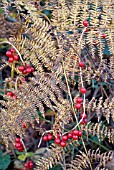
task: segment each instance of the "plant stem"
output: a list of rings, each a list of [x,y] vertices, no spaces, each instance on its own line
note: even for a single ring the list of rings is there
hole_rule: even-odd
[[[90,138],[88,138],[88,140],[94,143],[95,143],[107,151],[109,151],[109,149],[98,142]],[[84,138],[86,139],[87,138],[84,134],[83,137]]]

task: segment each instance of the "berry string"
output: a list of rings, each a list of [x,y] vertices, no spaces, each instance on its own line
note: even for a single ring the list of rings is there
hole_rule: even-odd
[[[12,46],[16,51],[18,55],[19,56],[21,61],[22,61],[23,65],[25,65],[21,55],[20,53],[14,45],[8,41],[2,41],[4,42],[0,42],[0,44],[8,44]]]

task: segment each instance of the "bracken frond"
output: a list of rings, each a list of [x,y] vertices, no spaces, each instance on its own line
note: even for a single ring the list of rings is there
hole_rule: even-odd
[[[80,155],[76,155],[75,159],[72,161],[71,162],[69,165],[70,169],[69,167],[68,170],[83,170],[85,168],[90,168],[90,166],[88,162],[88,157],[90,160],[92,166],[92,162],[96,162],[97,160],[97,164],[98,164],[96,168],[95,169],[95,170],[99,170],[100,167],[100,170],[103,168],[104,169],[106,165],[106,163],[112,160],[114,156],[113,151],[111,151],[101,154],[99,149],[95,150],[89,150],[86,155],[85,153],[80,151]]]

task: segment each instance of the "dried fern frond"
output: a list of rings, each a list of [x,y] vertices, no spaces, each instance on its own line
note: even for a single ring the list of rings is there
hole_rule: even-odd
[[[80,151],[80,155],[76,155],[75,159],[72,161],[71,162],[69,165],[70,169],[69,167],[68,170],[72,169],[73,170],[83,170],[85,168],[90,168],[88,161],[88,157],[91,163],[93,162],[97,162],[95,161],[99,162],[96,168],[94,169],[97,170],[100,168],[100,170],[103,168],[105,168],[107,162],[111,161],[113,159],[114,155],[112,151],[111,151],[101,154],[99,149],[96,150],[89,150],[87,154],[84,154],[86,153]]]
[[[89,135],[97,136],[99,141],[101,141],[105,138],[107,137],[109,140],[109,142],[114,142],[111,140],[114,134],[113,128],[112,130],[107,127],[108,126],[103,125],[103,123],[101,122],[97,123],[93,123],[89,122],[87,124],[83,126],[84,125],[81,125],[81,129],[84,130],[88,138],[88,134]]]
[[[44,157],[41,157],[36,164],[37,164],[37,167],[34,169],[39,170],[48,170],[49,168],[53,168],[51,167],[58,164],[57,163],[63,159],[63,156],[65,153],[64,149],[59,146],[53,144],[50,149],[47,149],[47,151]]]
[[[15,36],[17,36],[21,30],[21,26],[22,26],[20,22],[13,22],[7,21],[5,17],[2,15],[0,15],[0,38],[7,38]]]
[[[1,129],[1,133],[3,138],[7,145],[9,140],[13,142],[16,134],[20,135],[24,134],[23,130],[21,126],[21,123],[24,119],[24,122],[30,122],[32,125],[35,119],[38,123],[39,122],[37,110],[38,108],[42,114],[43,117],[45,117],[45,105],[49,108],[54,111],[56,110],[57,111],[55,121],[54,127],[58,126],[58,122],[61,130],[63,128],[62,126],[63,122],[65,124],[72,120],[71,107],[68,101],[63,98],[62,93],[60,89],[61,86],[64,88],[63,86],[63,82],[61,82],[58,77],[58,81],[57,82],[57,77],[53,77],[56,75],[51,75],[44,73],[45,74],[37,73],[38,72],[34,73],[35,77],[30,79],[30,82],[26,82],[21,85],[18,90],[19,91],[14,91],[14,92],[17,97],[17,99],[15,100],[9,97],[9,98],[6,97],[7,102],[3,101],[5,102],[0,101],[5,108],[1,110],[0,115],[1,113],[0,121]]]
[[[54,144],[53,143],[49,149],[47,147],[47,151],[44,155],[44,156],[39,159],[36,164],[38,165],[36,167],[35,170],[48,170],[48,169],[53,167],[54,166],[55,166],[61,162],[63,161],[63,157],[67,152],[67,155],[72,152],[71,151],[72,146],[78,146],[80,145],[78,141],[74,141],[74,140],[72,141],[68,141],[66,146],[65,148],[61,148],[60,146]]]

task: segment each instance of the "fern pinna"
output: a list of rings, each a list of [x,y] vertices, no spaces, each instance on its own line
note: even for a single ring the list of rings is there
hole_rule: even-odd
[[[102,148],[106,150],[108,149],[101,144],[105,139],[113,143],[113,136],[114,132],[113,128],[114,114],[114,94],[113,90],[114,80],[114,22],[113,18],[114,14],[113,2],[104,0],[84,0],[64,1],[66,0],[47,1],[42,9],[37,1],[21,0],[11,1],[3,0],[2,3],[3,12],[0,22],[2,26],[0,31],[2,38],[0,44],[9,44],[9,49],[6,53],[7,59],[2,61],[1,71],[8,66],[11,68],[11,77],[5,79],[3,95],[3,100],[0,101],[1,105],[0,114],[0,127],[1,125],[0,135],[8,148],[11,141],[15,145],[16,135],[18,135],[24,147],[22,150],[27,148],[23,141],[25,133],[25,129],[23,125],[29,123],[34,127],[35,123],[39,124],[40,120],[38,113],[39,110],[41,117],[45,120],[47,108],[52,111],[53,124],[49,131],[41,132],[41,137],[38,148],[43,140],[47,142],[50,140],[56,144],[50,144],[50,148],[47,149],[47,153],[38,160],[36,168],[44,170],[51,168],[56,165],[60,164],[63,169],[75,169],[80,170],[88,167],[92,170],[93,166],[93,159],[96,163],[95,169],[104,168],[108,161],[114,158],[112,152],[101,154],[99,150],[94,151],[88,150],[86,144],[89,140],[96,143]],[[6,20],[8,16],[14,16],[15,13],[17,21],[13,27],[11,22]],[[43,9],[50,11],[51,11],[51,17],[48,17],[43,11]],[[8,7],[9,5],[16,10],[10,12]],[[7,34],[7,26],[10,25],[10,28]],[[79,151],[81,145],[83,151]]]

